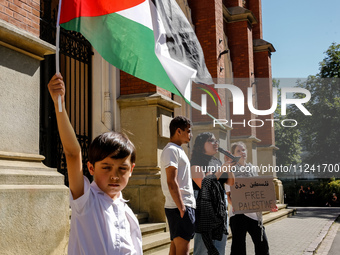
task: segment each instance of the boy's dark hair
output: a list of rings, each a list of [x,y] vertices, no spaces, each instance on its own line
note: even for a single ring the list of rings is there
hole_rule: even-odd
[[[192,124],[192,122],[187,118],[183,116],[176,116],[170,123],[170,127],[169,125],[170,131],[170,137],[174,136],[176,132],[177,129],[179,128],[184,131],[186,128],[191,126]]]
[[[125,134],[116,132],[106,132],[96,137],[92,142],[89,148],[88,156],[89,158],[89,162],[94,165],[97,162],[102,160],[111,155],[111,158],[116,159],[121,159],[131,155],[131,159],[130,160],[132,164],[135,163],[136,157],[136,150],[133,144]]]
[[[210,132],[204,132],[202,133],[201,133],[196,137],[195,142],[193,147],[193,151],[192,155],[196,154],[197,152],[198,154],[203,153],[204,155],[205,151],[204,146],[207,141],[208,140],[212,138],[214,134]]]

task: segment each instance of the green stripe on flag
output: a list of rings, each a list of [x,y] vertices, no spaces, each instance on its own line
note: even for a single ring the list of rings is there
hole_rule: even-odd
[[[84,17],[76,18],[66,23],[60,24],[65,29],[80,32],[92,45],[104,59],[114,66],[130,74],[157,86],[161,87],[177,95],[182,96],[181,94],[173,84],[164,69],[154,52],[155,46],[154,34],[152,30],[142,25],[115,13],[106,15],[94,17]]]

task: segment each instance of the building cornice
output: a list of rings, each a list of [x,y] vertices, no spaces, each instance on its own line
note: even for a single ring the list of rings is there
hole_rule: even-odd
[[[223,126],[222,124],[220,125],[216,123],[216,124],[214,127],[211,122],[194,122],[193,125],[193,129],[198,131],[203,130],[217,130],[226,131],[234,129],[229,125],[223,123]]]
[[[236,142],[241,140],[242,141],[247,142],[260,143],[261,141],[260,139],[254,136],[232,136],[231,138],[231,142]]]
[[[161,106],[172,111],[173,111],[174,108],[181,107],[181,104],[175,101],[168,97],[158,93],[141,93],[139,94],[123,95],[118,98],[117,101],[119,104],[121,108],[133,107],[138,106],[155,106],[153,105]]]
[[[249,10],[245,8],[239,6],[226,8],[224,4],[223,6],[223,16],[225,21],[229,23],[243,21],[247,21],[251,24],[257,24],[258,22],[252,11]]]
[[[262,39],[254,39],[253,42],[253,48],[254,52],[264,52],[262,51],[274,52],[276,51],[273,45],[270,43]]]
[[[26,161],[35,161],[40,162],[45,159],[45,157],[41,155],[36,154],[20,153],[16,152],[12,152],[0,151],[0,160],[7,160]]]
[[[55,46],[52,45],[31,34],[28,32],[18,28],[15,26],[4,21],[0,19],[0,45],[11,49],[29,56],[35,59],[42,60],[44,59],[44,55],[53,54],[55,53]]]

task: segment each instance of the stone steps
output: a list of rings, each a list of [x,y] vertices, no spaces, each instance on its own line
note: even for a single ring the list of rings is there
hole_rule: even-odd
[[[170,246],[170,237],[169,232],[162,232],[164,233],[159,233],[144,237],[145,236],[142,237],[143,245],[143,254],[147,255],[148,254],[161,254],[158,252],[168,251]]]
[[[276,212],[263,212],[263,219],[264,225],[275,222],[276,221],[292,216],[296,214],[296,209],[288,209],[286,204],[279,204],[277,205],[279,210]]]
[[[143,254],[149,254],[154,253],[156,255],[159,250],[165,250],[170,247],[170,241],[169,232],[166,232],[167,228],[166,229],[167,225],[165,222],[157,223],[148,223],[148,213],[139,213],[135,214],[140,224],[140,227],[142,235],[142,240]]]
[[[163,223],[144,223],[140,224],[141,232],[142,232],[142,236],[143,238],[145,237],[152,236],[158,234],[160,234],[166,232],[166,229],[167,225],[164,221]]]
[[[167,223],[163,222],[159,223],[148,223],[148,213],[137,213],[136,216],[140,224],[142,234],[143,252],[146,255],[165,255],[169,254],[170,244],[170,236],[168,231],[167,233]],[[278,212],[272,213],[267,212],[263,212],[263,220],[265,225],[295,214],[295,209],[287,209],[287,205],[282,204],[278,204]],[[191,240],[190,245],[190,251],[192,254],[194,244],[193,240]],[[231,234],[229,234],[228,239],[231,238]],[[70,213],[71,216],[71,210]]]
[[[143,237],[143,250],[144,254],[149,255],[168,255],[170,247],[170,241],[169,232],[165,232],[166,230],[166,223],[144,223],[140,225]],[[278,211],[273,213],[267,212],[263,212],[263,220],[265,225],[290,216],[294,215],[297,211],[294,209],[288,209],[286,204],[278,204]],[[190,245],[190,253],[192,254],[193,250],[194,242],[195,241],[191,240]],[[228,237],[229,240],[232,236],[230,233]],[[152,229],[150,231],[147,229]]]
[[[148,222],[148,217],[149,217],[148,213],[141,212],[143,213],[136,213],[135,215],[140,224]]]
[[[167,228],[166,229],[167,225],[165,222],[157,223],[148,223],[148,213],[137,213],[136,216],[140,224],[140,227],[142,235],[142,240],[143,254],[147,254],[156,253],[160,250],[165,250],[170,247],[170,241],[169,232],[166,232]]]
[[[168,246],[162,249],[156,250],[151,250],[148,252],[143,254],[152,255],[168,255],[169,253],[170,247],[170,243]],[[190,242],[190,254],[193,254],[194,242],[193,238]]]

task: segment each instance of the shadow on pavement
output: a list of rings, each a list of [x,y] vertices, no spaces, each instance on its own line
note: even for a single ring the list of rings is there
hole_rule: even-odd
[[[340,215],[340,207],[287,207],[290,208],[295,208],[297,211],[296,215],[295,215],[291,217],[299,218],[303,218],[314,217],[328,219],[334,219],[335,216]]]

